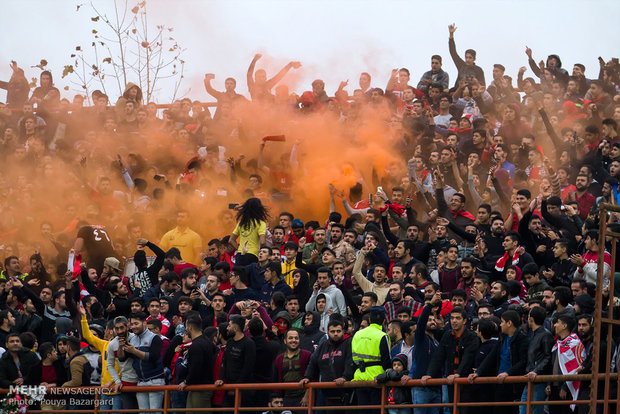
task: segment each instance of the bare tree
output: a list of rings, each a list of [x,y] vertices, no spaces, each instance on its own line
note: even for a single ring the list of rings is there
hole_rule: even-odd
[[[82,45],[77,45],[71,55],[72,63],[64,66],[62,77],[70,76],[73,85],[90,99],[90,90],[99,88],[108,95],[122,95],[128,82],[133,82],[141,88],[147,103],[160,93],[158,82],[165,79],[173,82],[173,93],[170,100],[176,99],[184,76],[184,60],[180,58],[184,50],[172,36],[173,28],[163,25],[149,25],[146,1],[139,1],[132,8],[127,0],[114,0],[112,16],[98,8],[102,3],[90,2],[88,7],[77,5],[77,12],[90,11],[93,28],[91,32],[93,37],[89,48],[85,49]]]

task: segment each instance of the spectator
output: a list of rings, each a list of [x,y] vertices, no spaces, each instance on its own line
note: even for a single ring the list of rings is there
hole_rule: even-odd
[[[184,381],[179,384],[179,391],[184,391],[186,386],[190,385],[213,384],[213,371],[215,356],[215,344],[202,334],[202,322],[199,318],[193,317],[189,317],[185,324],[186,330],[192,342],[188,352],[188,372]],[[188,391],[186,408],[210,408],[213,391]]]
[[[496,385],[494,395],[495,401],[514,401],[516,397],[522,393],[522,385],[518,384],[504,384],[503,381],[506,377],[524,375],[527,362],[527,351],[528,343],[526,335],[519,329],[521,322],[521,317],[516,311],[508,310],[501,315],[501,332],[499,343],[495,347],[486,357],[475,373],[469,374],[469,379],[471,383],[477,376],[492,376],[497,374],[500,383]],[[494,409],[498,412],[505,409],[504,407]],[[511,411],[518,411],[514,409]]]
[[[553,337],[550,332],[543,327],[545,317],[545,313],[542,307],[537,306],[531,309],[529,315],[528,324],[533,334],[528,346],[526,372],[529,380],[535,379],[537,375],[544,375],[550,373],[551,349],[553,342]],[[543,401],[545,397],[545,383],[535,383],[534,390],[533,401]],[[543,412],[543,406],[536,406],[533,410],[534,414],[539,414]],[[524,389],[521,397],[521,401],[526,401],[527,397],[526,393],[528,389]],[[519,407],[520,414],[525,414],[525,407]]]
[[[61,387],[72,387],[87,386],[91,385],[91,376],[93,369],[84,353],[81,349],[79,339],[72,337],[67,337],[67,357],[68,363],[67,376],[68,380]],[[68,406],[69,409],[79,409],[76,407],[85,406],[92,406],[92,397],[81,397],[74,403],[70,403]]]
[[[291,329],[286,333],[284,342],[285,348],[285,352],[277,356],[275,360],[275,382],[299,382],[304,378],[311,352],[304,349],[300,349],[300,334],[296,329]],[[303,390],[284,390],[284,405],[288,407],[295,407],[300,406],[302,398],[304,394]]]
[[[23,347],[19,335],[14,332],[6,336],[6,351],[0,359],[0,386],[7,388],[14,385],[38,385],[41,381],[41,362],[37,355],[32,351]]]
[[[312,354],[305,372],[304,378],[300,380],[300,384],[305,384],[311,381],[332,382],[341,385],[348,379],[344,378],[346,365],[351,357],[351,340],[345,339],[344,324],[340,321],[335,319],[329,322],[328,329],[328,340],[321,343]],[[343,400],[343,396],[340,390],[326,390],[323,390],[326,405],[340,405]],[[308,402],[308,392],[306,392],[301,402],[301,406],[306,406]]]
[[[466,312],[462,309],[456,308],[451,312],[450,317],[451,334],[446,333],[442,337],[437,349],[433,354],[428,369],[427,374],[420,377],[424,386],[429,378],[447,377],[449,385],[456,378],[468,376],[472,372],[475,355],[479,347],[479,340],[476,335],[466,327],[467,317]],[[466,391],[461,394],[462,401],[467,400],[470,395]],[[452,402],[453,394],[448,389],[448,396]]]
[[[134,336],[129,338],[123,347],[124,352],[133,359],[133,366],[138,378],[137,386],[150,385],[164,385],[163,368],[161,358],[161,350],[162,342],[160,337],[154,334],[146,328],[146,314],[139,312],[130,315],[130,324],[131,330]],[[162,408],[163,398],[163,392],[139,392],[136,396],[138,403],[139,409],[158,409]]]
[[[220,379],[215,382],[216,386],[226,383],[234,384],[237,383],[249,383],[253,381],[253,374],[256,361],[256,345],[252,340],[244,335],[245,324],[245,320],[242,316],[234,315],[230,319],[227,330],[230,339],[227,342],[223,360],[223,364],[220,374]],[[249,405],[252,400],[252,395],[251,391],[243,391],[241,399],[243,407]],[[227,392],[225,402],[225,406],[229,407],[234,406],[234,393]]]

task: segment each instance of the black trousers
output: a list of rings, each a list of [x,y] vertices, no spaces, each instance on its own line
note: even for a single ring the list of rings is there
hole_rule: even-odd
[[[381,388],[356,388],[357,401],[358,405],[379,405],[381,402]],[[356,412],[370,414],[375,414],[381,412],[377,408],[376,410],[370,409],[364,409]]]

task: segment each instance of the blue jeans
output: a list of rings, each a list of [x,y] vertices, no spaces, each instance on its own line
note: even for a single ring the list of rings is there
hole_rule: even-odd
[[[545,390],[546,384],[542,383],[533,384],[534,388],[533,393],[533,401],[544,401],[546,396]],[[543,414],[544,405],[532,405],[532,414]],[[521,401],[523,402],[527,401],[527,393],[528,389],[527,384],[524,389],[521,397]],[[526,414],[526,405],[520,405],[519,408],[519,414]]]
[[[444,403],[450,403],[451,401],[451,397],[450,393],[451,389],[446,385],[442,385],[442,397],[441,402]],[[452,410],[449,406],[447,406],[443,408],[443,410],[444,414],[451,414]]]
[[[139,409],[161,409],[163,404],[164,394],[163,390],[162,392],[138,392],[136,396],[137,398]],[[165,385],[165,380],[162,378],[157,378],[147,381],[139,381],[137,386],[160,385]]]
[[[171,408],[186,408],[187,396],[187,392],[172,391],[171,393],[170,391],[170,400]]]
[[[433,387],[413,387],[411,391],[412,391],[412,400],[414,404],[430,404],[441,403],[441,393],[439,388]],[[416,414],[439,414],[441,409],[440,407],[417,408],[417,406],[414,410]]]
[[[119,410],[123,408],[122,403],[121,394],[114,395],[110,395],[102,394],[99,403],[101,409],[106,410]]]
[[[388,408],[388,413],[391,414],[410,414],[412,413],[412,409],[410,408]]]

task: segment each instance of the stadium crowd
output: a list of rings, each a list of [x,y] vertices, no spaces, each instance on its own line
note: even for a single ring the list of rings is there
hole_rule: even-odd
[[[141,89],[131,82],[114,105],[102,90],[91,93],[93,106],[84,106],[84,97],[63,98],[49,71],[41,72],[40,85],[31,92],[23,69],[12,61],[13,76],[0,87],[7,90],[6,103],[0,106],[0,247],[4,265],[0,282],[0,387],[42,384],[49,387],[103,386],[102,403],[110,409],[162,409],[164,392],[121,392],[124,386],[176,384],[169,406],[176,408],[229,407],[234,403],[234,392],[186,391],[190,385],[283,382],[395,381],[470,378],[461,391],[461,401],[526,401],[524,384],[500,383],[506,376],[589,373],[592,369],[594,295],[601,288],[604,314],[620,294],[611,255],[598,249],[599,204],[616,203],[620,173],[620,65],[615,58],[586,73],[584,65],[575,62],[570,74],[557,54],[537,63],[532,50],[525,48],[527,63],[513,80],[499,63],[484,69],[476,65],[476,51],[468,48],[461,59],[455,43],[456,26],[449,26],[449,53],[459,72],[447,75],[438,54],[416,84],[407,68],[394,69],[385,88],[376,87],[370,74],[362,73],[351,96],[344,81],[330,97],[322,80],[312,81],[312,90],[295,95],[283,83],[287,74],[302,65],[292,61],[272,78],[256,66],[262,56],[256,54],[246,74],[250,100],[238,93],[236,79],[226,78],[224,91],[214,90],[212,73],[204,76],[205,91],[218,101],[213,114],[199,102],[180,99],[161,112],[153,102],[144,102]],[[590,383],[567,381],[534,385],[534,401],[574,400],[583,404],[535,406],[535,413],[589,412]],[[389,387],[390,413],[413,413],[400,404],[451,401],[452,386]],[[242,391],[243,406],[300,407],[309,403],[305,388],[276,392]],[[334,388],[317,393],[319,405],[379,404],[378,387]],[[613,337],[601,336],[601,356],[611,347],[612,368],[601,358],[601,371],[618,371],[620,337],[615,329]],[[42,403],[42,409],[78,408],[93,401],[57,396]],[[598,257],[604,255],[604,283],[597,286]],[[499,377],[499,385],[477,385],[478,376]],[[499,407],[476,407],[476,412],[526,411]],[[440,408],[415,408],[415,413],[440,413]],[[618,222],[619,215],[609,214],[609,224]]]

